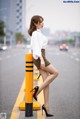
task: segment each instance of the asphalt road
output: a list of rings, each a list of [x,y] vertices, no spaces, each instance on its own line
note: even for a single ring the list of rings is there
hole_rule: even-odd
[[[80,119],[80,92],[79,94],[80,88],[80,49],[75,49],[71,48],[68,52],[59,51],[58,47],[48,46],[47,52],[47,56],[50,62],[57,68],[59,72],[59,76],[50,84],[50,102],[51,112],[54,113],[54,117],[51,119]],[[13,49],[9,49],[6,51],[0,51],[0,113],[2,113],[2,112],[7,114],[7,119],[9,119],[11,114],[12,109],[16,100],[18,94],[24,78],[25,70],[25,54],[27,53],[27,49],[17,48],[11,48]]]
[[[10,119],[10,115],[15,102],[20,89],[23,81],[24,80],[25,64],[25,53],[28,51],[20,48],[11,48],[13,49],[9,49],[6,51],[1,51],[0,54],[0,113],[6,113],[7,117],[7,119]]]
[[[57,79],[52,82],[50,89],[50,101],[51,109],[55,116],[54,115],[54,119],[80,119],[80,91],[79,93],[80,89],[80,51],[77,49],[70,49],[69,52],[62,52],[61,50],[61,52],[56,49],[53,49],[51,47],[48,53],[48,56],[53,65],[58,69],[59,73],[59,75]]]

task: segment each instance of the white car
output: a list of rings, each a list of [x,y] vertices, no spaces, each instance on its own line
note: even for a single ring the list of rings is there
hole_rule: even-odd
[[[3,44],[0,44],[0,50],[7,50],[7,46]]]

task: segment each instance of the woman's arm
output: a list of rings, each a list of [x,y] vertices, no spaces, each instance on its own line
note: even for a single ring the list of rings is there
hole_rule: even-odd
[[[34,59],[38,59],[38,57],[41,57],[41,46],[42,48],[41,40],[37,31],[34,31],[31,38],[31,44],[33,52],[33,55]]]

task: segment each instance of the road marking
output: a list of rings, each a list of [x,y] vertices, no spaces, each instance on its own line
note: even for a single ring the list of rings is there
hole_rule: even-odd
[[[80,61],[80,60],[77,56],[76,58],[72,56],[70,56],[70,58],[78,62]]]
[[[5,58],[10,58],[11,56],[10,55]]]
[[[60,53],[58,52],[52,53],[54,52],[50,52],[49,54],[56,55],[60,55]]]
[[[17,54],[13,54],[13,57],[17,56]]]
[[[80,60],[79,58],[75,58],[75,60],[79,62]]]
[[[75,57],[71,56],[69,57],[72,59]]]
[[[18,53],[20,54],[15,54],[6,56],[2,58],[3,57],[0,57],[0,61],[5,59],[9,59],[9,58],[18,56],[23,54],[25,53]]]
[[[10,119],[19,119],[20,113],[19,106],[20,104],[23,100],[25,95],[24,91],[25,83],[25,77],[21,88],[16,101],[12,111]]]
[[[0,62],[2,59],[3,58],[0,58]]]

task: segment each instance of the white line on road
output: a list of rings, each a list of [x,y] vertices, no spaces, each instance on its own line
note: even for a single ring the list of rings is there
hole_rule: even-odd
[[[72,59],[75,57],[71,56],[69,57]]]
[[[23,53],[19,53],[17,54],[9,55],[4,57],[0,57],[0,61],[6,59],[10,59],[8,58],[15,57],[21,55],[23,55]],[[24,55],[25,55],[25,54],[24,53]]]
[[[75,58],[75,60],[79,62],[80,60],[79,58]]]
[[[0,58],[0,62],[2,59],[3,58]]]
[[[78,54],[75,52],[73,53],[71,54],[75,56]]]
[[[55,53],[51,52],[48,54],[56,55],[60,55],[60,53],[56,52]]]
[[[10,55],[6,57],[7,59],[12,57]]]
[[[11,55],[14,57],[18,55],[16,54]]]

